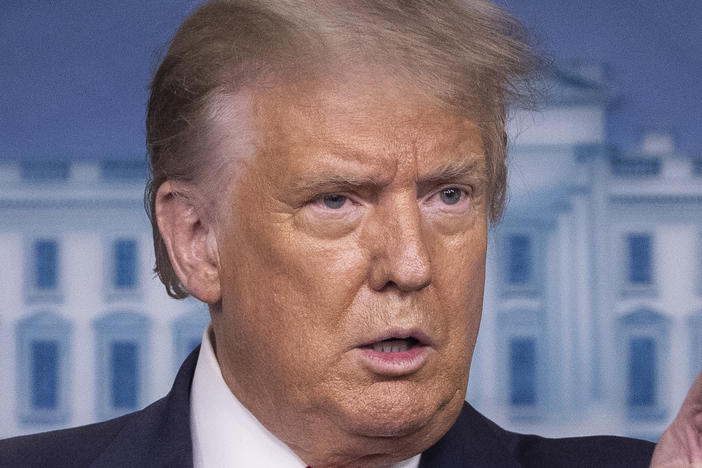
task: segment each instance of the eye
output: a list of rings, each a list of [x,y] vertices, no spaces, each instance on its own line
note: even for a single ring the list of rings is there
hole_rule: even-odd
[[[331,194],[329,195],[324,195],[321,199],[322,203],[328,208],[335,210],[340,209],[345,204],[348,199],[346,196],[337,194]]]
[[[425,201],[427,207],[437,210],[437,213],[449,214],[453,215],[465,213],[471,205],[472,197],[472,187],[450,186],[445,186],[432,193]]]
[[[457,188],[452,187],[441,190],[439,194],[442,202],[448,205],[454,205],[460,201],[463,193],[463,191]]]

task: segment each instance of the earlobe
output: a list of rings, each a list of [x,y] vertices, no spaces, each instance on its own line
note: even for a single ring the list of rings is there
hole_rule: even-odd
[[[174,181],[166,181],[159,187],[156,197],[155,208],[158,227],[167,249],[171,265],[183,285],[191,295],[206,303],[211,304],[218,302],[222,298],[219,277],[216,238],[212,221],[205,211],[204,204],[198,202],[192,191],[182,184]]]

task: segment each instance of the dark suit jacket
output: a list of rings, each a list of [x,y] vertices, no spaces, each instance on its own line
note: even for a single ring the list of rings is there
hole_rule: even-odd
[[[0,442],[0,467],[49,467],[53,468],[84,467],[191,467],[193,462],[189,420],[189,395],[199,348],[187,358],[179,371],[172,389],[168,395],[142,410],[110,421],[76,428],[8,439]],[[479,413],[466,403],[454,425],[447,434],[423,454],[420,461],[420,468],[439,467],[569,467],[648,467],[654,446],[648,442],[616,437],[597,437],[550,439],[505,431]]]

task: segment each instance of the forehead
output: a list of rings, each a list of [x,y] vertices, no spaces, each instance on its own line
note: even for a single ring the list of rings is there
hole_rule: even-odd
[[[421,166],[441,166],[455,160],[478,159],[484,162],[483,147],[479,129],[472,121],[444,109],[435,98],[425,95],[419,90],[387,80],[355,80],[316,82],[275,87],[254,97],[253,118],[260,148],[262,152],[284,164],[281,155],[296,150],[304,152],[289,162],[298,165],[312,164],[329,157],[385,170],[406,163]]]
[[[484,177],[485,161],[480,130],[471,120],[447,110],[434,98],[413,87],[388,80],[368,79],[315,81],[304,83],[286,84],[240,93],[227,99],[224,108],[235,109],[221,113],[222,118],[214,120],[214,129],[225,159],[244,159],[251,168],[254,161],[260,170],[286,176],[289,180],[319,171],[361,172],[379,179],[392,179],[398,170],[404,168],[416,178],[444,167],[470,167]]]

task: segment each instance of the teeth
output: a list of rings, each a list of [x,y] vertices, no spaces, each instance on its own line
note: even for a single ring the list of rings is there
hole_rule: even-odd
[[[404,339],[394,339],[392,340],[387,340],[379,342],[373,344],[373,350],[377,352],[400,352],[408,350],[410,347],[408,341]]]

